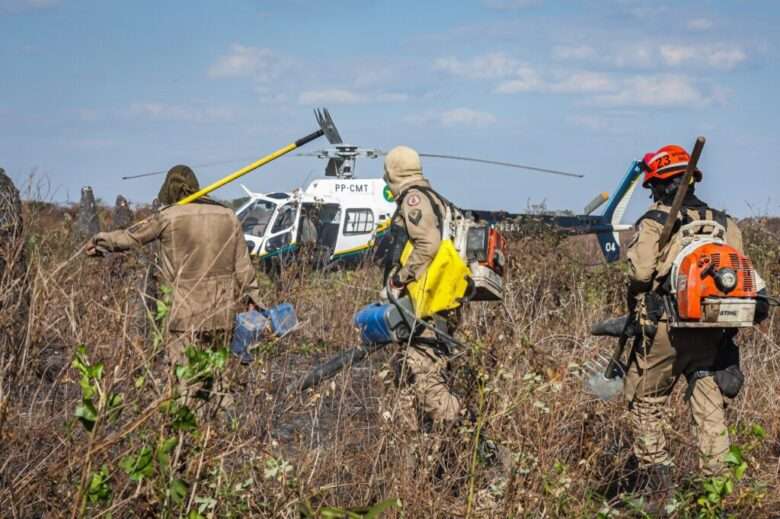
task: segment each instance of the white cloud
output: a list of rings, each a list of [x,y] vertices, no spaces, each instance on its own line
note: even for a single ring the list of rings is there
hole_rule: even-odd
[[[27,10],[44,9],[54,7],[60,4],[62,0],[0,0],[0,12],[15,13],[22,12]]]
[[[658,53],[656,47],[646,43],[636,43],[638,44],[621,45],[612,53],[608,53],[602,54],[611,64],[620,68],[650,68],[656,66],[658,62]]]
[[[128,111],[129,115],[136,117],[142,117],[155,120],[168,121],[191,122],[222,122],[229,121],[234,119],[234,113],[230,109],[219,107],[205,107],[178,105],[156,102],[142,102],[132,104]]]
[[[526,92],[540,91],[544,89],[545,84],[538,72],[529,67],[523,67],[517,71],[515,78],[502,82],[496,87],[495,92],[505,94],[510,94]]]
[[[706,31],[712,28],[714,24],[712,20],[707,18],[696,18],[688,21],[687,25],[688,29],[695,31]]]
[[[541,3],[541,0],[483,0],[483,5],[491,9],[506,10],[521,9],[530,7]]]
[[[325,90],[307,91],[301,93],[299,97],[299,103],[316,105],[323,104],[356,104],[366,102],[364,97],[350,90],[342,89],[329,89]]]
[[[723,43],[697,44],[656,44],[646,41],[641,41],[635,43],[616,45],[611,48],[596,49],[589,46],[558,46],[553,48],[552,52],[554,59],[569,61],[586,61],[619,68],[634,69],[653,69],[661,67],[677,67],[683,65],[690,65],[702,69],[708,68],[726,70],[732,69],[749,58],[742,46]]]
[[[455,127],[459,126],[463,127],[482,128],[494,124],[498,118],[491,113],[463,107],[444,111],[431,111],[406,117],[407,122],[418,125],[428,125],[432,124],[444,127]]]
[[[209,68],[208,75],[212,78],[253,78],[262,82],[270,81],[278,78],[289,64],[287,60],[281,57],[270,49],[247,46],[237,43],[231,46],[230,50],[226,55],[222,56]]]
[[[668,7],[663,5],[657,5],[651,6],[647,5],[645,6],[628,7],[626,12],[631,16],[640,20],[645,21],[656,19],[670,11]]]
[[[399,62],[376,59],[370,59],[366,60],[358,60],[348,69],[352,76],[352,87],[359,89],[375,89],[379,86],[402,83],[406,78],[415,73],[411,65],[407,62],[402,60]]]
[[[593,47],[586,45],[580,45],[578,46],[555,46],[553,49],[553,58],[561,60],[588,60],[593,58],[596,56],[596,52]]]
[[[491,125],[496,122],[496,117],[491,113],[479,111],[467,108],[456,108],[442,113],[440,119],[442,125],[447,127],[456,126],[461,126],[482,127]]]
[[[729,91],[716,87],[710,88],[706,93],[691,79],[685,76],[663,74],[638,76],[625,78],[619,75],[588,71],[559,72],[548,77],[544,77],[530,70],[525,77],[503,81],[496,88],[494,92],[504,94],[530,93],[529,92],[568,95],[574,94],[589,95],[589,100],[597,105],[619,107],[658,107],[681,106],[697,107],[714,103],[723,104],[730,95]],[[573,120],[578,124],[596,129],[602,123],[591,117]]]
[[[693,46],[684,46],[664,45],[660,47],[660,52],[663,59],[666,64],[672,66],[677,66],[696,57],[698,52]]]
[[[606,74],[596,72],[584,71],[558,72],[554,78],[545,79],[536,71],[528,67],[520,71],[516,78],[501,82],[495,89],[495,93],[510,94],[529,92],[539,92],[559,94],[598,93],[609,92],[616,89],[615,81]]]
[[[324,89],[322,90],[315,90],[305,91],[300,94],[298,100],[299,104],[310,105],[324,105],[378,103],[394,103],[408,101],[408,95],[402,93],[384,92],[365,93],[346,89]]]
[[[470,60],[461,60],[455,57],[438,58],[434,63],[434,69],[438,71],[443,71],[455,76],[463,77],[469,79],[492,79],[510,76],[516,72],[521,65],[519,62],[503,53],[493,53],[476,57]]]
[[[674,107],[672,106],[693,107],[703,106],[712,102],[713,98],[704,94],[690,79],[684,76],[658,75],[654,76],[638,76],[624,80],[616,93],[595,96],[594,101],[598,104],[608,106]]]
[[[563,79],[549,84],[547,88],[550,92],[567,94],[580,93],[593,93],[613,91],[616,88],[615,81],[608,75],[601,73],[585,71],[583,72],[576,72],[569,74]]]
[[[718,45],[707,45],[703,46],[689,45],[662,45],[659,49],[660,54],[664,63],[669,66],[679,66],[689,63],[708,66],[714,68],[730,70],[747,59],[747,55],[740,47],[732,47],[722,44]]]
[[[560,68],[540,69],[521,63],[503,53],[495,53],[464,60],[455,57],[441,58],[434,63],[434,68],[459,77],[470,79],[497,80],[493,93],[506,94],[535,93],[565,95],[586,95],[591,103],[607,106],[656,107],[681,106],[695,107],[710,104],[723,104],[731,93],[716,86],[704,89],[690,77],[677,74],[663,73],[664,69],[675,68],[685,64],[695,64],[698,68],[731,69],[747,58],[743,50],[722,45],[657,45],[642,42],[620,48],[619,54],[600,53],[590,46],[568,47],[555,47],[552,54],[561,59],[590,59],[596,64],[609,64],[614,67],[649,68],[656,69],[654,73],[630,77],[616,71],[604,72],[589,70]]]

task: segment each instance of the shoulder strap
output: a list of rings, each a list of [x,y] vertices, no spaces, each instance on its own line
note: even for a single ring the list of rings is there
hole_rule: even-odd
[[[648,211],[636,221],[635,226],[638,227],[641,222],[646,219],[654,221],[662,225],[666,223],[668,213],[657,209],[653,209]]]
[[[411,189],[415,189],[419,191],[428,198],[438,222],[438,227],[443,233],[444,221],[444,215],[442,215],[441,210],[436,202],[435,197],[443,205],[447,206],[450,203],[447,201],[432,189],[426,186],[412,186],[403,193],[401,195],[398,200],[398,207],[395,214],[399,211],[405,197]]]
[[[726,228],[728,224],[729,215],[722,211],[714,209],[703,203],[702,205],[686,208],[698,212],[698,220],[712,220]],[[694,223],[695,219],[690,217],[686,210],[684,218],[684,224]],[[709,218],[707,214],[709,210],[711,216]]]
[[[720,224],[725,228],[727,228],[728,224],[729,215],[724,212],[719,210],[711,209],[713,215],[713,219]]]

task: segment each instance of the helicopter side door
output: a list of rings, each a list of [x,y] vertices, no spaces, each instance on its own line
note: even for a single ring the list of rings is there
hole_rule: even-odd
[[[277,208],[277,202],[272,200],[261,197],[255,197],[237,211],[236,214],[241,224],[245,239],[249,248],[250,254],[259,254],[263,251],[263,247],[270,222],[272,221]]]
[[[353,207],[344,207],[342,211],[342,219],[337,247],[334,256],[344,258],[348,256],[354,256],[366,252],[370,247],[373,241],[377,222],[375,212],[369,207],[355,206]]]
[[[298,225],[300,219],[301,205],[298,201],[290,201],[278,206],[274,216],[273,223],[268,227],[266,231],[263,249],[260,254],[271,254],[275,255],[283,253],[289,250],[292,246],[296,244]]]

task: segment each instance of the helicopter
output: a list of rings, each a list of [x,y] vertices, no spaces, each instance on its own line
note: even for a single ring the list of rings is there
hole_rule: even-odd
[[[308,185],[289,192],[257,193],[242,185],[249,200],[235,211],[243,229],[246,243],[251,255],[258,257],[265,267],[294,258],[303,248],[313,252],[313,259],[318,266],[355,263],[367,258],[381,260],[389,249],[389,228],[396,206],[389,188],[382,178],[358,178],[355,172],[358,158],[376,159],[386,154],[382,149],[364,148],[343,142],[328,109],[315,110],[316,120],[332,147],[311,153],[299,154],[327,160],[323,177],[312,180]],[[511,232],[531,223],[570,235],[595,234],[605,260],[610,263],[619,259],[621,249],[619,231],[632,229],[631,225],[621,223],[641,173],[638,162],[633,162],[612,195],[601,193],[578,215],[530,214],[472,209],[462,210],[469,216],[495,226],[501,230]],[[576,177],[583,175],[511,163],[449,155],[420,153],[421,157],[449,159],[518,168],[544,173]],[[603,204],[607,205],[600,214],[594,214]]]

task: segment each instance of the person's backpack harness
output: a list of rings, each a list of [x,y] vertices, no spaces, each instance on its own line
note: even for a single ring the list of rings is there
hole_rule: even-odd
[[[503,275],[506,258],[506,242],[497,230],[488,225],[474,221],[443,197],[425,185],[413,187],[428,199],[436,217],[442,240],[439,251],[429,266],[423,279],[410,283],[408,288],[414,302],[418,317],[423,317],[437,312],[457,308],[464,299],[475,300],[501,300],[503,296]],[[396,227],[394,231],[393,248],[391,261],[393,265],[403,265],[411,254],[413,247],[401,228]],[[407,190],[397,201],[400,208]],[[464,284],[463,277],[468,278]],[[443,212],[439,204],[445,208]]]
[[[669,323],[672,328],[746,328],[754,325],[758,292],[762,287],[763,282],[754,268],[750,259],[725,242],[727,218],[716,216],[709,220],[705,219],[683,222],[679,228],[680,248],[672,263],[667,282],[666,312],[669,317]]]

